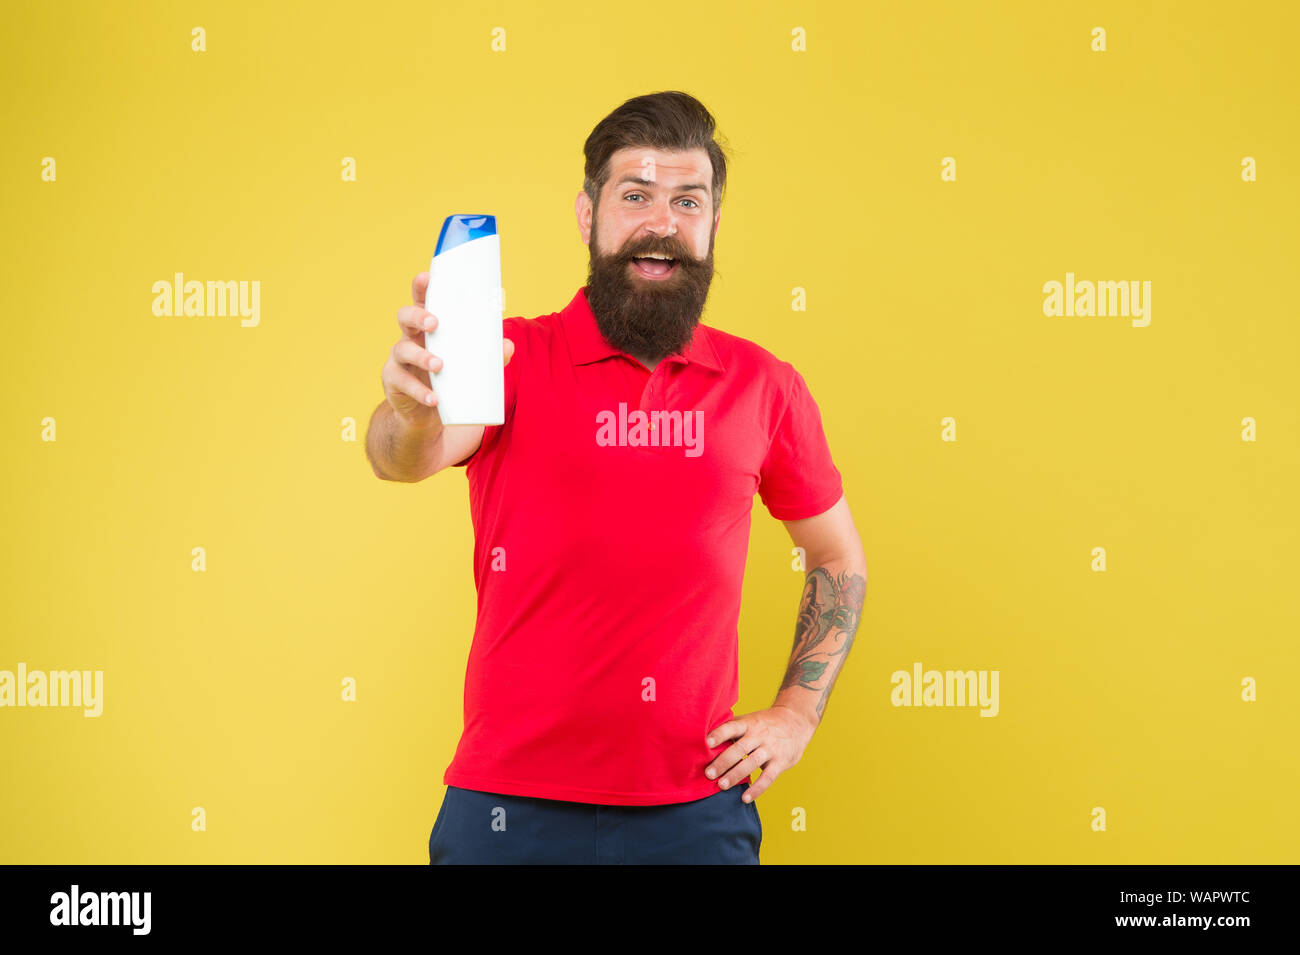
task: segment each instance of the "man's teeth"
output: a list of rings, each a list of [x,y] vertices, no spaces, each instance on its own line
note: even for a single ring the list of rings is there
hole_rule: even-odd
[[[652,258],[659,259],[671,262],[672,258],[666,255],[656,253],[652,253],[638,257],[643,258]]]

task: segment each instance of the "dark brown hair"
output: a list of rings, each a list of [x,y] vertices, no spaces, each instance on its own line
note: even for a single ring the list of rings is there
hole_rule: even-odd
[[[619,149],[642,146],[671,151],[705,149],[712,166],[712,198],[715,213],[720,206],[726,179],[726,154],[715,138],[716,122],[709,112],[695,97],[680,91],[663,91],[635,97],[626,101],[597,124],[584,143],[585,164],[583,188],[594,205],[598,205],[599,196],[609,177],[608,160]]]

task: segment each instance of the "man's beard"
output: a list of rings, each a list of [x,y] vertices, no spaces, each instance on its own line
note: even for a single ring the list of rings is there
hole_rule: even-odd
[[[619,252],[609,255],[599,254],[594,218],[589,248],[590,259],[586,295],[601,333],[610,344],[627,354],[657,362],[684,349],[690,342],[701,317],[714,272],[712,234],[707,255],[704,259],[695,259],[676,235],[660,238],[648,236],[630,242]],[[653,252],[668,255],[677,261],[673,275],[661,280],[649,279],[633,274],[632,259]]]

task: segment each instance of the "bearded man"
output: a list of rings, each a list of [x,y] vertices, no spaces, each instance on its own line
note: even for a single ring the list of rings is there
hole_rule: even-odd
[[[762,830],[755,799],[803,756],[857,631],[865,594],[866,560],[814,401],[799,371],[757,344],[701,322],[711,282],[727,165],[712,116],[694,96],[672,90],[631,98],[600,121],[585,142],[585,183],[574,204],[579,232],[590,256],[587,282],[559,313],[504,319],[505,419],[502,425],[442,426],[428,375],[443,366],[421,343],[438,318],[421,308],[429,275],[415,277],[412,304],[397,312],[402,335],[383,368],[386,397],[371,419],[366,448],[377,477],[416,482],[452,467],[465,467],[475,536],[476,623],[464,683],[464,731],[443,780],[448,786],[429,838],[430,863],[758,864]],[[771,707],[738,715],[738,613],[755,493],[803,551],[806,568],[790,662]]]

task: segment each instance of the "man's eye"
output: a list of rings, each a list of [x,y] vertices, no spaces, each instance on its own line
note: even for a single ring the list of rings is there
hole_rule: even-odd
[[[694,209],[700,207],[699,203],[692,198],[687,197],[682,199],[681,202],[686,202],[692,204],[688,207]],[[625,199],[631,199],[636,198],[641,199],[645,198],[641,193],[633,193],[625,196]]]

